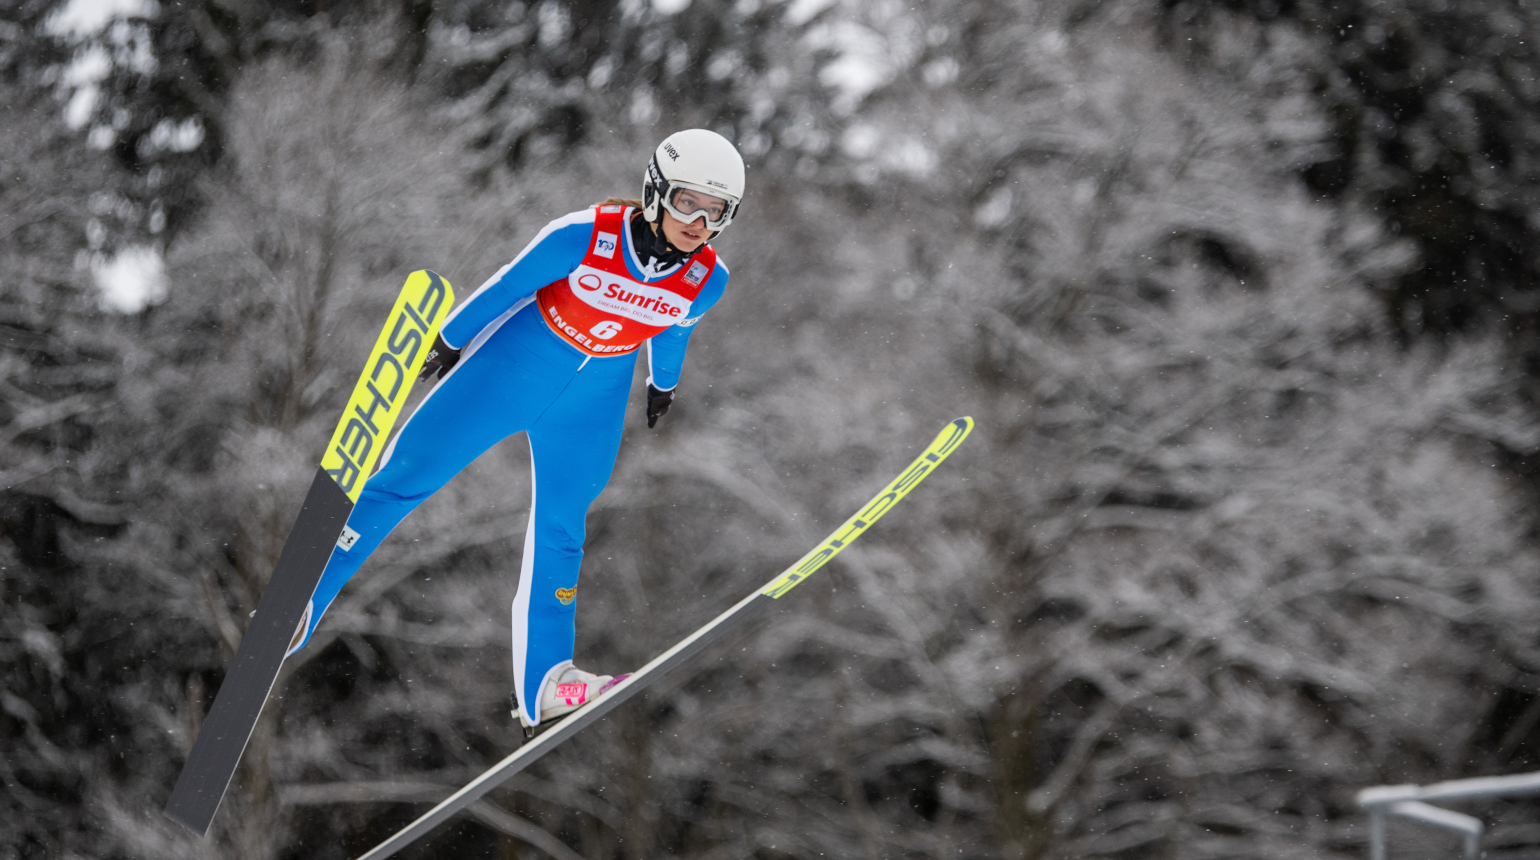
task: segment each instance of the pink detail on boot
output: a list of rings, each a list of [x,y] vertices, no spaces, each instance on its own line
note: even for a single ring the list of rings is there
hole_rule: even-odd
[[[620,683],[630,676],[631,673],[625,673],[616,676],[602,686],[597,694],[601,696],[606,692]]]
[[[587,684],[582,682],[558,684],[556,688],[556,697],[568,705],[577,705],[586,701]]]

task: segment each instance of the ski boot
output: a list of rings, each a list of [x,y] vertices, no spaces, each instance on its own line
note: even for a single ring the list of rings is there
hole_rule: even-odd
[[[517,693],[510,694],[513,705],[512,714],[520,721],[526,742],[558,721],[599,696],[621,681],[628,677],[630,673],[617,676],[599,675],[579,670],[569,660],[551,674],[539,693],[540,724],[533,727],[518,706]]]

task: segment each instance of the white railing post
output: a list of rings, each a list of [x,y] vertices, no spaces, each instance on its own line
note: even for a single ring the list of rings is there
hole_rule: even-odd
[[[1388,815],[1395,815],[1462,834],[1465,860],[1478,860],[1480,853],[1480,839],[1485,825],[1475,817],[1433,805],[1427,801],[1447,801],[1540,794],[1540,772],[1499,777],[1489,777],[1441,782],[1426,786],[1406,785],[1380,786],[1363,789],[1357,793],[1357,801],[1370,815],[1370,860],[1387,860],[1386,835],[1386,819]]]
[[[1370,860],[1386,860],[1386,836],[1385,811],[1383,806],[1376,805],[1369,808],[1370,818]]]

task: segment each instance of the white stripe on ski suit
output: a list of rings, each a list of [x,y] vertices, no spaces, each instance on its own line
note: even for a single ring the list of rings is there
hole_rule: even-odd
[[[527,720],[532,724],[538,724],[538,693],[536,706],[532,710],[524,700],[524,682],[526,666],[528,641],[528,616],[531,597],[535,548],[535,521],[538,485],[535,479],[535,462],[532,439],[530,440],[531,498],[526,535],[521,556],[521,567],[518,585],[511,609],[512,625],[511,629],[512,661],[516,699]]]
[[[531,502],[525,540],[522,553],[519,583],[511,610],[511,647],[516,699],[526,721],[533,727],[540,724],[539,701],[547,684],[573,664],[570,659],[550,667],[537,690],[535,703],[525,702],[524,697],[529,631],[528,619],[532,588],[535,547],[535,520],[537,500],[537,485],[535,481],[533,443],[531,439],[530,445],[531,479]]]
[[[593,224],[597,215],[592,208],[572,213],[549,223],[535,236],[515,258],[498,270],[464,301],[452,310],[441,325],[441,331],[449,326],[451,322],[489,288],[498,283],[506,272],[526,257],[548,236],[557,230],[577,224]],[[511,311],[501,316],[493,323],[486,326],[471,342],[472,345],[484,339],[503,321],[513,313]],[[532,295],[527,299],[522,299],[514,305],[514,311],[533,299]]]

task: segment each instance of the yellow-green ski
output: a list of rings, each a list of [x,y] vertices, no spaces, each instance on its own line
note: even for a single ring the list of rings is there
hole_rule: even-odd
[[[749,595],[680,642],[585,705],[567,715],[398,832],[362,856],[358,860],[384,860],[480,798],[710,644],[734,626],[748,620],[805,579],[864,532],[946,459],[971,432],[973,419],[966,417],[951,421],[924,452],[894,480],[824,542],[771,582]]]
[[[386,442],[438,332],[454,301],[450,284],[434,272],[417,271],[408,278],[379,337],[325,453],[273,573],[167,803],[164,814],[201,835],[207,832],[300,624],[308,617],[310,600],[353,507]]]

